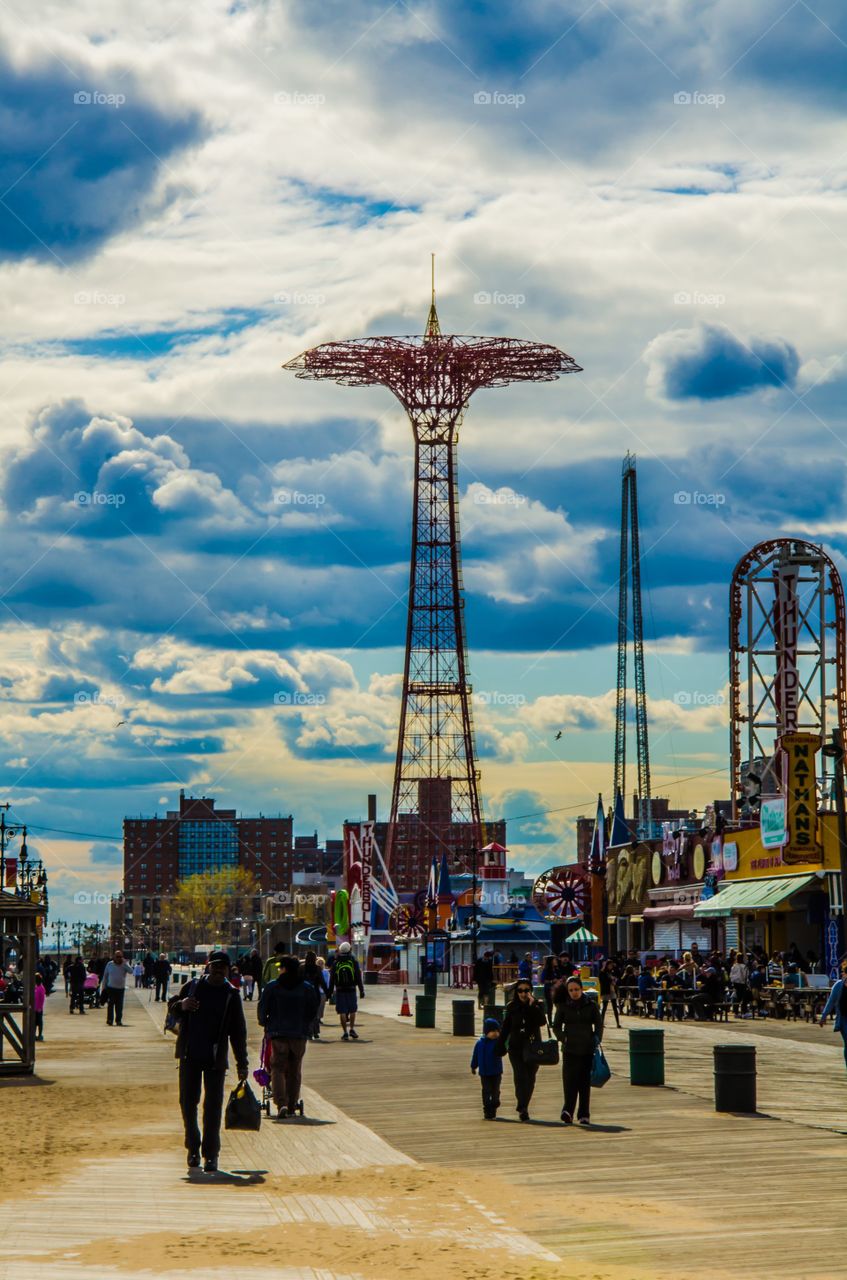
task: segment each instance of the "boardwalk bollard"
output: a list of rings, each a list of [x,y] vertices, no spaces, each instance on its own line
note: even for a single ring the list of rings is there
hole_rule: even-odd
[[[632,1028],[629,1034],[630,1064],[630,1084],[641,1086],[661,1086],[665,1084],[664,1069],[664,1030],[655,1028]]]
[[[756,1089],[756,1046],[729,1044],[714,1045],[715,1110],[720,1112],[755,1113],[757,1108]]]
[[[415,996],[415,1026],[419,1028],[435,1028],[436,1001],[435,996],[424,995]]]
[[[471,1000],[452,1000],[453,1036],[473,1036],[475,1032],[475,1002]]]

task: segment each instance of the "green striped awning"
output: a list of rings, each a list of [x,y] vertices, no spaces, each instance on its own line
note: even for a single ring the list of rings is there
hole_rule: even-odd
[[[714,897],[697,903],[694,908],[694,917],[698,919],[728,916],[736,912],[774,909],[793,895],[803,891],[814,885],[823,886],[823,881],[814,873],[807,873],[732,882],[723,881],[723,886]]]

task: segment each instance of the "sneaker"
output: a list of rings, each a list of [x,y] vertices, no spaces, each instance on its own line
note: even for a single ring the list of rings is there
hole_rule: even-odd
[[[487,1122],[495,1119],[495,1115],[490,1112],[484,1112],[484,1118]]]
[[[201,1160],[199,1151],[194,1151],[188,1152],[187,1165],[189,1169],[199,1168],[200,1166]]]
[[[584,1127],[590,1126],[590,1119],[588,1116],[579,1118],[578,1124]]]
[[[529,1122],[530,1118],[529,1114],[527,1110],[523,1110],[519,1112],[519,1118],[521,1122]]]
[[[351,1029],[349,1033],[350,1038],[354,1040],[358,1040],[358,1034],[355,1029]]]
[[[285,1118],[288,1114],[288,1109],[283,1105],[278,1106],[277,1114],[278,1118]]]
[[[204,1172],[209,1173],[214,1173],[218,1171],[218,1158],[205,1158],[203,1166]]]
[[[573,1118],[571,1113],[564,1109],[563,1109],[561,1113],[561,1117],[562,1122],[566,1125],[573,1125]]]
[[[346,1031],[342,1033],[342,1038],[341,1036],[342,1041],[347,1041],[351,1038],[350,1037]]]

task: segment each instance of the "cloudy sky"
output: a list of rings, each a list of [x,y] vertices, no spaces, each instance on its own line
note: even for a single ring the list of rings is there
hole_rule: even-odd
[[[845,547],[843,300],[846,294],[847,14],[837,1],[614,0],[272,2],[8,3],[0,10],[0,213],[2,504],[0,675],[4,792],[50,867],[54,906],[73,920],[106,913],[74,898],[119,887],[121,817],[174,806],[180,785],[248,813],[294,812],[296,832],[336,836],[373,790],[387,812],[402,659],[411,483],[411,431],[389,393],[298,381],[279,366],[309,345],[346,337],[421,331],[428,306],[429,252],[437,252],[440,321],[445,332],[502,334],[557,344],[585,369],[554,383],[477,394],[463,426],[461,492],[469,641],[486,812],[509,818],[514,862],[538,870],[573,853],[573,818],[610,790],[621,457],[638,455],[655,790],[692,805],[725,795],[727,582],[736,559],[760,538],[789,532],[823,539],[840,565]]]

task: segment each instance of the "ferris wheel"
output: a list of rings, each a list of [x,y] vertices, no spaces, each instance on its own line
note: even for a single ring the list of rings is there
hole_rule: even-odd
[[[533,901],[540,914],[554,921],[581,918],[587,913],[589,906],[589,898],[588,887],[584,875],[572,867],[554,867],[544,872],[537,878],[533,890]]]

